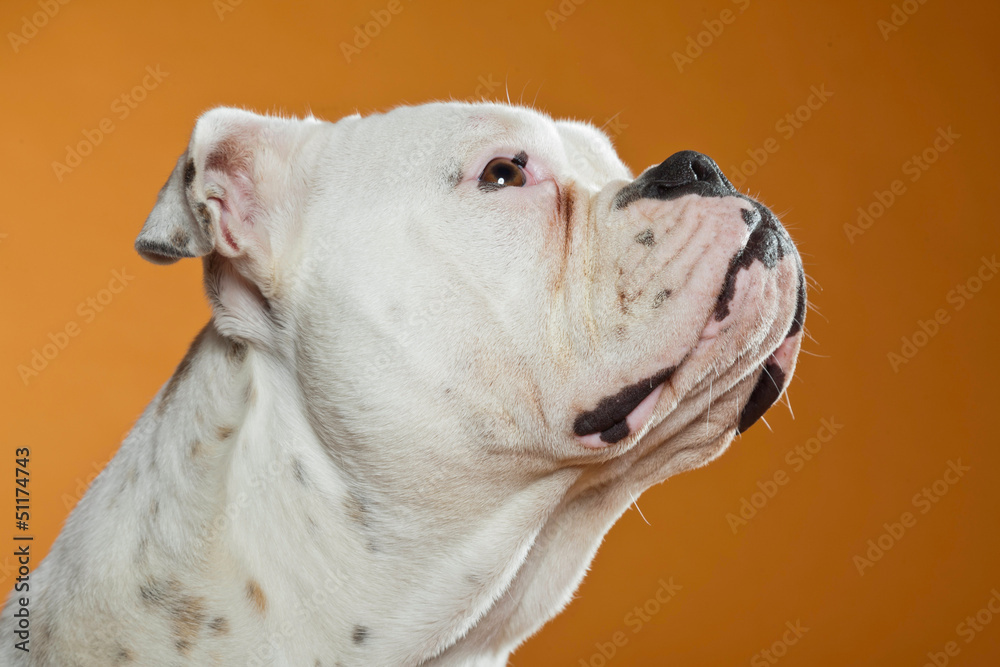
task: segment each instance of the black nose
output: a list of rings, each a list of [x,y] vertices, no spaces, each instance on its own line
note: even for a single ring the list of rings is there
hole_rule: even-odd
[[[689,194],[696,194],[709,197],[720,197],[736,193],[735,189],[712,159],[698,151],[684,150],[676,153],[660,164],[647,170],[618,194],[615,204],[617,208],[622,208],[639,199],[646,198],[665,200],[673,199]]]
[[[706,183],[718,188],[731,187],[714,161],[707,156],[696,151],[686,150],[675,153],[649,172],[649,176],[654,180],[658,181],[669,187],[679,187],[699,182]]]

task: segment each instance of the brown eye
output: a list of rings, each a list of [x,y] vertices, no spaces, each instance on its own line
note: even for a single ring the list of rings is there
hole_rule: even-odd
[[[489,185],[501,187],[520,187],[526,185],[527,177],[521,165],[514,159],[500,157],[494,159],[488,163],[479,179],[481,185]]]

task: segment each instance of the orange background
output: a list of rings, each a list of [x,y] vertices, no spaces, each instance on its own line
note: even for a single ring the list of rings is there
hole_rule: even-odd
[[[612,529],[574,603],[512,657],[513,665],[645,665],[665,658],[682,665],[768,664],[758,652],[781,640],[787,621],[810,629],[779,660],[786,665],[921,665],[956,640],[955,666],[1000,663],[1000,618],[970,636],[957,627],[999,591],[997,385],[998,278],[988,282],[958,310],[947,295],[1000,249],[995,198],[998,105],[997,3],[908,2],[913,14],[884,40],[878,21],[891,19],[891,2],[656,2],[564,1],[564,21],[549,23],[560,2],[450,3],[402,0],[402,11],[348,63],[338,46],[387,2],[241,2],[219,17],[219,2],[70,2],[15,51],[9,40],[39,8],[35,1],[6,0],[0,8],[2,107],[0,255],[4,326],[0,329],[4,500],[12,509],[14,449],[30,445],[35,550],[49,547],[72,504],[174,367],[207,316],[197,261],[160,268],[141,262],[131,245],[200,112],[220,103],[328,118],[449,97],[523,100],[553,114],[607,122],[623,159],[637,171],[683,148],[712,155],[727,172],[777,142],[743,187],[783,214],[811,274],[810,335],[790,392],[796,419],[781,405],[738,442],[717,463],[648,491],[639,501],[646,520],[632,510]],[[853,560],[908,510],[917,522],[861,576]],[[106,117],[115,127],[61,182],[51,166]],[[81,330],[27,385],[16,370],[71,321]],[[735,535],[726,518],[780,470],[789,480]],[[893,370],[887,357],[941,308],[948,319],[908,362]],[[924,515],[911,500],[957,460],[971,469]],[[898,178],[905,189],[868,229],[850,239],[843,229]],[[903,165],[949,127],[959,136],[915,182]],[[681,72],[673,59],[726,8],[734,18]],[[88,322],[76,308],[122,270],[135,278]],[[168,74],[124,119],[112,102],[141,82],[149,65]],[[824,418],[843,427],[798,471],[785,455],[819,433]],[[809,100],[811,85],[832,93],[789,138],[776,124]],[[637,629],[632,610],[647,603],[669,577],[683,588]],[[0,586],[10,589],[12,557],[0,554]],[[12,523],[0,523],[0,553],[11,554]]]

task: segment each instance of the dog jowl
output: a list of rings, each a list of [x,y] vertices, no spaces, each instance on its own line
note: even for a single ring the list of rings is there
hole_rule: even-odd
[[[605,136],[585,122],[555,121],[531,109],[491,104],[440,103],[329,122],[263,116],[225,107],[202,115],[135,243],[140,255],[157,264],[200,257],[212,317],[78,506],[32,580],[32,652],[11,650],[13,600],[4,612],[3,664],[497,665],[569,601],[609,526],[644,489],[715,458],[777,400],[792,376],[802,336],[806,294],[801,262],[790,238],[770,210],[734,189],[712,160],[691,150],[677,153],[634,178]]]

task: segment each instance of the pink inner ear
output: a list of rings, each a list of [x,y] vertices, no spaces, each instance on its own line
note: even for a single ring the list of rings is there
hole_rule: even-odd
[[[219,231],[225,246],[217,249],[225,255],[243,254],[252,247],[266,245],[266,239],[255,238],[254,219],[257,213],[253,175],[254,156],[252,147],[257,138],[253,130],[246,129],[219,140],[206,158],[206,185],[213,182],[222,192],[221,197],[212,197],[219,207]]]
[[[231,247],[233,251],[238,253],[240,249],[230,230],[233,213],[224,199],[212,197],[208,199],[214,201],[219,205],[220,211],[220,227],[223,237],[227,244]]]
[[[255,219],[259,213],[252,180],[249,174],[240,171],[230,172],[214,169],[206,172],[206,189],[215,194],[221,190],[221,195],[208,197],[218,206],[219,241],[216,249],[224,255],[233,257],[245,254],[255,248],[264,248],[268,246],[267,239],[258,237],[260,230],[255,224]]]

